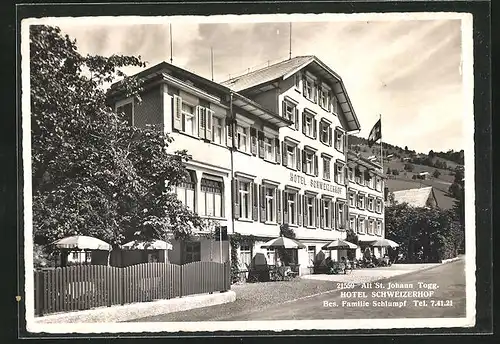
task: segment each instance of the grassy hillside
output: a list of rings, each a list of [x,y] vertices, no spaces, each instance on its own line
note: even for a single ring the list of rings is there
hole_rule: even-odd
[[[434,188],[435,193],[439,206],[445,209],[451,209],[454,203],[454,199],[448,195],[448,189],[453,182],[455,177],[455,169],[462,164],[443,158],[442,156],[452,156],[456,161],[461,152],[435,153],[430,156],[427,154],[417,153],[407,147],[403,148],[383,142],[383,149],[384,156],[383,167],[383,172],[387,173],[388,167],[391,173],[388,176],[387,184],[389,191],[393,191],[430,186]],[[366,139],[353,136],[349,136],[349,148],[353,151],[358,152],[362,157],[366,158],[375,157],[375,161],[380,164],[380,144],[378,143],[369,148]],[[417,175],[422,172],[428,172],[429,175],[427,180],[413,179],[415,174]],[[411,171],[404,169],[407,164],[411,164]],[[439,176],[434,176],[435,170],[439,171]],[[433,166],[429,166],[437,163],[441,168]]]

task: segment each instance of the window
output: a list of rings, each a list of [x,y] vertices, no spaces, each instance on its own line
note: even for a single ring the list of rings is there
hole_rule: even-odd
[[[313,266],[316,259],[316,246],[309,246],[307,247],[308,257],[308,266]]]
[[[355,217],[351,216],[349,219],[349,229],[353,231],[355,234],[356,232],[356,221]]]
[[[342,132],[339,130],[335,130],[335,147],[337,150],[342,152],[344,149],[344,144],[343,140],[344,136]]]
[[[222,211],[223,207],[222,197],[223,193],[223,181],[212,180],[207,178],[202,178],[201,181],[200,210],[200,215],[209,216],[222,217],[223,215]]]
[[[308,152],[309,151],[304,151],[304,168],[303,172],[307,174],[314,174],[314,153]]]
[[[252,211],[251,194],[250,196],[251,188],[251,183],[249,182],[240,181],[239,184],[239,197],[240,217],[246,219],[251,219],[252,217]]]
[[[200,242],[186,242],[185,244],[184,257],[184,263],[187,263],[201,261],[201,246]]]
[[[295,122],[295,111],[296,107],[295,104],[292,103],[288,101],[284,101],[284,115],[283,113],[284,118]]]
[[[361,218],[358,218],[358,233],[365,233],[365,219]]]
[[[382,201],[378,199],[376,201],[376,212],[378,213],[382,213]]]
[[[243,152],[249,152],[249,129],[248,127],[244,127],[240,125],[237,125],[237,149]]]
[[[274,145],[275,139],[270,137],[267,137],[267,135],[264,139],[264,143],[265,159],[269,161],[275,161],[275,149]]]
[[[338,163],[333,164],[335,165],[335,182],[338,184],[343,185],[345,184],[344,173],[344,166],[340,163],[336,162]]]
[[[329,200],[323,200],[322,203],[323,207],[322,211],[323,223],[323,227],[327,229],[331,229],[332,227],[332,216],[331,212],[332,202]]]
[[[307,220],[305,225],[308,227],[314,227],[315,223],[314,224],[315,216],[314,208],[315,202],[315,197],[306,197],[306,209],[305,207],[306,214],[306,218]]]
[[[297,222],[296,216],[297,200],[297,194],[292,192],[287,192],[286,195],[286,201],[288,221],[289,224],[296,224]]]
[[[361,175],[362,175],[359,169],[356,168],[355,171],[355,182],[359,184],[361,183]]]
[[[340,229],[345,229],[346,221],[345,217],[346,215],[345,208],[345,204],[341,202],[339,202],[335,205],[337,206],[336,208],[337,212],[335,217],[336,219],[337,228]]]
[[[276,188],[272,187],[265,187],[265,205],[266,217],[266,221],[272,222],[276,222],[275,215],[275,202]]]
[[[224,120],[223,118],[215,117],[214,115],[213,120],[213,128],[212,132],[213,136],[212,141],[217,144],[223,144],[224,130],[225,125],[224,124]]]
[[[277,250],[268,248],[266,253],[267,259],[267,264],[272,265],[276,265],[276,251]]]
[[[350,207],[354,207],[356,206],[355,203],[355,194],[353,192],[349,192],[349,205]]]
[[[381,236],[382,234],[382,225],[381,221],[377,221],[376,224],[376,235]]]
[[[332,129],[330,128],[330,124],[324,121],[320,121],[320,133],[319,138],[321,142],[327,145],[331,146],[331,141]]]
[[[307,78],[304,81],[304,96],[308,99],[312,101],[315,101],[315,92],[314,85],[313,81]]]
[[[349,167],[348,170],[348,175],[349,181],[354,181],[354,167]]]
[[[189,171],[187,175],[185,180],[178,185],[175,189],[176,189],[177,198],[188,208],[193,211],[195,211],[195,175],[193,171]]]
[[[381,178],[377,177],[376,178],[376,183],[375,187],[377,191],[381,191]]]
[[[361,209],[364,209],[365,205],[365,196],[362,194],[358,194],[357,199],[357,207]]]
[[[323,160],[323,178],[330,180],[330,164],[331,162],[329,158],[324,157]]]
[[[183,117],[182,123],[183,125],[182,130],[186,133],[191,135],[195,135],[195,107],[183,102],[182,105],[182,119]]]
[[[373,235],[374,233],[374,222],[371,218],[368,222],[368,234]]]
[[[128,125],[133,126],[134,124],[133,117],[134,109],[133,105],[133,101],[124,104],[116,107],[116,113],[120,114],[121,113],[122,114],[124,118],[122,119],[126,120]]]
[[[289,166],[293,168],[296,166],[296,147],[290,145],[286,145],[286,152],[287,166]]]
[[[334,114],[338,114],[340,109],[340,105],[337,98],[334,95],[331,100],[332,108],[332,112],[333,110]]]
[[[369,197],[368,200],[368,207],[367,207],[369,211],[373,211],[374,209],[374,202],[373,198]]]
[[[314,120],[312,115],[306,114],[304,118],[305,120],[303,125],[305,126],[304,132],[307,136],[312,137],[314,136],[313,120]]]
[[[321,88],[319,95],[321,97],[319,98],[320,102],[319,103],[322,108],[328,111],[329,111],[329,105],[330,99],[328,90],[324,88]]]
[[[251,246],[247,244],[242,244],[240,247],[240,257],[239,255],[240,266],[243,267],[249,266],[251,265],[252,253]]]
[[[301,75],[300,73],[296,73],[294,76],[294,83],[296,90],[300,92],[300,83]]]

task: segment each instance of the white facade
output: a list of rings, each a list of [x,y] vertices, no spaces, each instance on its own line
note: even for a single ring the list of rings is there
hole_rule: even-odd
[[[279,236],[281,224],[288,224],[294,231],[297,239],[308,247],[297,252],[294,261],[300,265],[300,274],[309,273],[314,260],[330,256],[331,252],[322,252],[320,248],[334,239],[345,239],[349,213],[363,216],[383,218],[383,208],[381,214],[364,214],[365,210],[348,208],[348,180],[346,131],[354,129],[346,126],[346,104],[351,107],[340,80],[305,66],[273,82],[272,86],[255,93],[236,92],[163,62],[159,80],[152,82],[140,105],[132,103],[130,123],[134,125],[160,124],[174,140],[169,147],[172,152],[184,149],[193,157],[187,164],[191,177],[174,190],[182,201],[202,217],[214,219],[227,228],[228,234],[237,233],[258,238],[252,245],[243,244],[238,251],[241,268],[259,258],[261,263],[274,264],[278,253],[260,247],[264,241]],[[168,258],[171,262],[180,264],[195,260],[228,261],[230,248],[227,241],[221,246],[216,242],[202,238],[197,238],[189,243],[174,242]],[[361,185],[355,185],[357,192],[367,192],[381,198],[380,192]],[[346,253],[333,251],[332,258],[336,260]],[[117,100],[116,107],[125,106],[129,100]]]
[[[348,177],[349,181],[348,188],[349,220],[349,228],[357,234],[361,246],[356,253],[357,258],[361,258],[367,243],[385,237],[384,208],[384,190],[385,188],[384,177],[379,166],[365,159],[360,158],[350,152],[348,154]],[[383,252],[379,248],[374,248],[372,252],[379,258]]]

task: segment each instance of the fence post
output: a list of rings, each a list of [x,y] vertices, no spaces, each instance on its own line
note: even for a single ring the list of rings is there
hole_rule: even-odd
[[[183,265],[180,265],[180,270],[179,268],[180,274],[180,288],[179,297],[182,298],[183,296],[183,280],[184,274],[183,269]]]
[[[120,304],[123,305],[125,304],[125,289],[124,274],[125,276],[124,270],[123,263],[122,266],[120,266],[118,270],[119,271],[119,275],[120,293]]]
[[[44,305],[44,292],[45,288],[44,284],[44,280],[43,276],[44,272],[40,270],[41,271],[35,271],[35,307],[36,305],[35,311],[35,315],[39,315],[39,316],[43,315]]]

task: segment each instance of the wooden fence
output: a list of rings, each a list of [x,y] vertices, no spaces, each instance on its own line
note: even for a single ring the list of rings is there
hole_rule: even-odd
[[[183,265],[178,265],[167,263],[145,263],[122,268],[99,265],[73,266],[41,271],[35,271],[34,277],[35,307],[35,315],[39,316],[45,314],[89,309],[100,307],[173,298],[196,294],[228,291],[230,287],[230,263],[202,262],[193,262]]]

